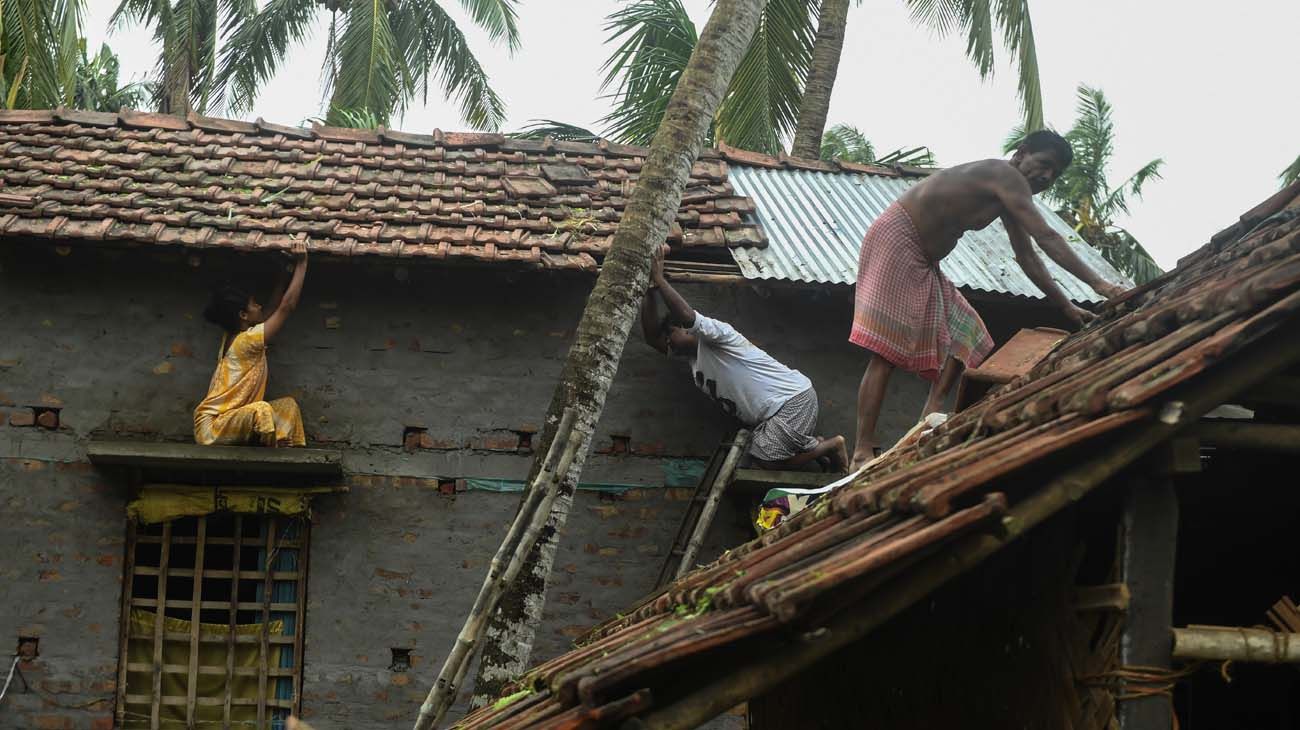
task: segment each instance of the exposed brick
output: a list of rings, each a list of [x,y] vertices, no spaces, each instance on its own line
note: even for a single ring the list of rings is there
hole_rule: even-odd
[[[662,441],[656,442],[641,442],[634,445],[632,449],[632,453],[645,456],[661,456],[667,453],[667,447]]]
[[[48,678],[40,681],[39,685],[45,692],[57,694],[62,693],[75,693],[81,691],[81,683],[76,681],[65,679],[56,679]]]
[[[373,573],[378,577],[387,580],[397,580],[408,581],[412,578],[412,573],[408,572],[393,571],[376,567]]]
[[[30,427],[35,425],[36,419],[35,414],[29,409],[24,409],[15,411],[9,415],[9,425],[17,427]]]
[[[477,441],[476,448],[493,451],[517,451],[519,447],[519,438],[516,434],[502,435],[494,435],[481,436]]]
[[[41,570],[38,574],[38,580],[41,582],[56,582],[62,579],[61,575],[58,570],[52,569],[47,570]]]
[[[73,717],[66,715],[36,715],[32,718],[33,726],[37,730],[74,730],[76,724]]]
[[[114,719],[112,715],[107,715],[93,718],[90,724],[90,730],[113,730],[113,725]]]
[[[403,445],[406,450],[413,451],[422,448],[430,448],[427,446],[423,446],[424,442],[432,440],[426,431],[408,430],[404,436]]]
[[[60,424],[59,411],[50,409],[40,411],[36,418],[36,424],[42,428],[49,430],[57,430]]]

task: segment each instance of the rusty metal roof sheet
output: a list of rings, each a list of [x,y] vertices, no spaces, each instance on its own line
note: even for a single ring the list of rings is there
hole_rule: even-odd
[[[731,252],[746,277],[829,284],[853,284],[856,278],[859,249],[868,227],[879,215],[921,177],[866,172],[809,170],[796,168],[746,165],[738,160],[732,163],[729,179],[737,192],[754,200],[753,219],[761,224],[769,239],[766,248],[736,247]],[[957,286],[987,292],[1037,298],[1045,297],[1016,263],[1005,229],[999,220],[982,230],[966,233],[940,267]],[[1051,226],[1067,240],[1078,255],[1107,280],[1127,286],[1133,286],[1041,201],[1037,205]],[[1079,302],[1101,302],[1104,298],[1043,255],[1048,269],[1070,299]]]
[[[740,669],[736,662],[784,661],[771,648],[790,645],[819,627],[862,619],[852,610],[887,596],[929,554],[949,577],[972,563],[963,559],[974,545],[986,555],[1009,541],[1004,513],[1031,525],[1048,518],[1176,432],[1178,426],[1253,386],[1273,372],[1300,363],[1300,195],[1299,183],[1217,236],[1167,274],[1106,304],[1096,322],[1061,342],[1025,374],[1012,379],[926,435],[893,449],[864,472],[763,536],[727,552],[714,563],[692,572],[590,632],[573,651],[536,666],[509,689],[527,692],[466,717],[459,728],[617,727],[628,718],[690,705],[710,710],[709,688],[679,678],[721,677]],[[747,696],[770,690],[773,678],[746,687]]]

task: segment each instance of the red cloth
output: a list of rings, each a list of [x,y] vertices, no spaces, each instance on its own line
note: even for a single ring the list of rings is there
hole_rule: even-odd
[[[895,365],[933,382],[949,354],[971,368],[978,366],[993,348],[993,341],[980,317],[947,277],[924,254],[917,229],[905,208],[896,201],[871,225],[862,242],[855,298],[855,313],[849,341],[883,357]]]

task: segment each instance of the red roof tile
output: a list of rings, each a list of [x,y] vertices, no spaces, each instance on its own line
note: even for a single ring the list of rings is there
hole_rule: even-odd
[[[713,564],[692,572],[591,632],[574,651],[537,666],[518,683],[529,696],[470,714],[458,728],[615,727],[628,716],[687,706],[721,710],[711,689],[682,678],[724,677],[739,670],[736,661],[759,661],[771,647],[795,645],[834,621],[866,600],[887,599],[889,589],[905,584],[914,600],[920,590],[905,582],[909,567],[931,556],[950,576],[970,564],[970,545],[1001,547],[1004,513],[1034,524],[1067,505],[1195,417],[1267,376],[1261,353],[1286,353],[1273,368],[1300,363],[1300,191],[1299,187],[1246,216],[1233,234],[1217,236],[1178,268],[1107,307],[1094,325],[1065,339],[1026,374],[1017,376],[927,435],[892,450],[860,476],[760,538],[732,550]],[[1124,457],[1083,484],[1080,466],[1110,456]],[[770,663],[763,678],[778,674]],[[732,705],[745,697],[727,696]]]
[[[0,236],[92,242],[113,241],[250,251],[283,249],[304,238],[313,252],[343,256],[372,255],[505,263],[546,268],[594,269],[608,248],[647,150],[618,144],[519,140],[492,133],[413,133],[318,126],[310,129],[255,122],[125,111],[119,114],[62,110],[0,112]],[[766,245],[762,229],[741,217],[754,203],[735,193],[727,180],[727,163],[708,150],[695,165],[670,240],[674,244],[723,251],[724,247]]]

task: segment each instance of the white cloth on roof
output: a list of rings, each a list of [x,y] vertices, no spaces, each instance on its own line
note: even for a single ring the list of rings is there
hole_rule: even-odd
[[[696,357],[690,362],[696,385],[727,412],[750,427],[762,422],[774,415],[788,399],[811,388],[811,381],[799,371],[789,368],[752,344],[729,324],[703,315],[696,311],[694,324],[687,330],[697,338]]]

